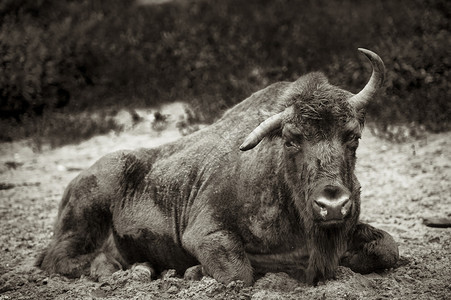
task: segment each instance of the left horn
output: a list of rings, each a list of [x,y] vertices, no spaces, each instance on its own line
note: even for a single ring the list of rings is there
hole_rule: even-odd
[[[357,110],[364,108],[382,86],[384,80],[385,68],[384,64],[380,57],[375,53],[369,50],[361,48],[357,49],[364,54],[370,61],[373,67],[373,71],[370,79],[364,88],[357,94],[353,96],[349,99],[349,103]]]
[[[251,132],[247,137],[240,147],[240,151],[245,151],[251,149],[257,145],[267,134],[280,126],[282,122],[284,115],[285,111],[277,114],[270,117],[264,121]]]

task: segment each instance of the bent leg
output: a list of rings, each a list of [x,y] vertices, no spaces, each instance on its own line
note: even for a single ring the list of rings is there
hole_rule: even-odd
[[[340,265],[351,268],[353,271],[364,274],[393,267],[394,267],[399,258],[398,246],[391,235],[384,231],[373,227],[367,224],[359,223],[357,226],[347,251],[340,261]]]
[[[90,176],[78,176],[68,187],[63,196],[54,230],[54,238],[46,250],[41,254],[36,263],[37,266],[51,273],[58,273],[70,277],[78,277],[82,275],[89,275],[89,268],[92,261],[108,236],[111,225],[111,214],[107,205],[94,199],[98,194],[97,189],[97,179],[92,175]]]
[[[80,243],[80,241],[74,234],[70,233],[51,242],[49,246],[38,258],[35,265],[50,273],[58,273],[71,278],[79,277],[82,275],[89,275],[89,267],[92,260],[96,255],[93,253],[88,253],[77,255],[78,250]]]
[[[100,251],[92,262],[90,269],[90,275],[94,280],[103,281],[105,280],[115,272],[119,270],[128,268],[129,266],[122,257],[119,252],[116,246],[113,235],[110,233],[108,238],[105,242]]]
[[[246,285],[250,285],[253,280],[253,273],[251,265],[240,240],[230,231],[221,230],[205,234],[200,233],[204,230],[194,230],[186,232],[183,236],[183,245],[188,250],[197,258],[206,274],[210,275],[218,281],[226,284],[235,280],[242,280]]]

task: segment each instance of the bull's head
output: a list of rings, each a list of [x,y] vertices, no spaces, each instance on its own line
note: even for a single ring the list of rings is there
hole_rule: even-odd
[[[283,111],[270,117],[253,130],[245,140],[240,149],[244,151],[254,148],[265,136],[272,135],[279,136],[284,145],[283,156],[283,164],[286,181],[292,190],[295,203],[300,211],[313,212],[304,214],[316,224],[327,227],[339,224],[350,218],[355,220],[359,213],[359,201],[360,186],[354,174],[355,162],[355,154],[363,126],[365,107],[382,85],[385,70],[383,62],[377,54],[365,49],[358,49],[369,58],[373,67],[372,76],[364,88],[357,94],[350,93],[329,84],[323,75],[317,73],[305,76],[302,84],[303,88],[292,94]]]

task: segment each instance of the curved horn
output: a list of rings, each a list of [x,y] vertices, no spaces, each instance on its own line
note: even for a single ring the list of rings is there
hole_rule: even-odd
[[[364,54],[370,61],[373,67],[373,71],[370,79],[364,88],[357,94],[353,96],[348,100],[351,105],[357,110],[364,108],[367,104],[374,96],[380,87],[381,87],[384,80],[385,67],[383,62],[379,56],[375,53],[369,50],[361,48],[357,49]]]
[[[240,150],[245,151],[251,149],[257,145],[268,133],[277,128],[280,127],[282,121],[284,116],[285,111],[277,114],[270,117],[264,121],[251,132],[247,137],[240,147]]]

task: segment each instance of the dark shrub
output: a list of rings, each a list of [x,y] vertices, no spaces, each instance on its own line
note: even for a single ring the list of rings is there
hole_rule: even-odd
[[[374,50],[382,57],[387,67],[386,92],[369,106],[368,117],[380,131],[385,131],[389,124],[407,124],[420,125],[432,131],[450,130],[449,76],[451,39],[449,31],[450,2],[437,0],[363,1],[344,0],[292,1],[287,0],[265,1],[207,1],[175,1],[159,5],[137,6],[133,1],[71,0],[42,0],[38,1],[6,0],[0,3],[0,115],[3,119],[13,117],[20,127],[23,115],[38,116],[47,111],[78,111],[103,109],[107,107],[125,107],[151,106],[175,100],[187,100],[199,113],[203,121],[212,122],[223,111],[262,87],[279,80],[293,80],[303,73],[318,70],[325,72],[333,83],[357,92],[369,77],[370,69],[364,58],[358,55],[356,48],[363,47]]]

